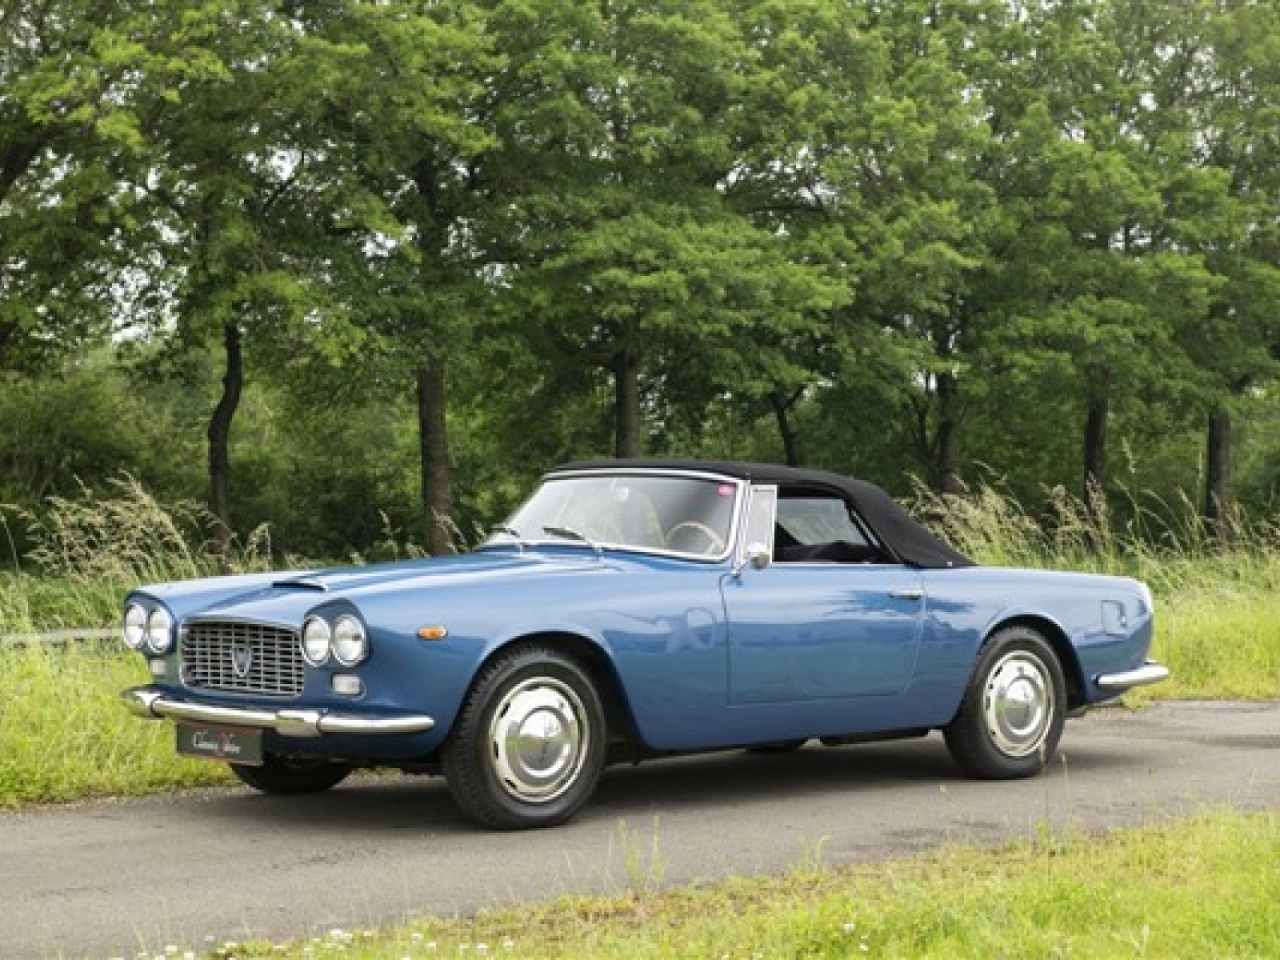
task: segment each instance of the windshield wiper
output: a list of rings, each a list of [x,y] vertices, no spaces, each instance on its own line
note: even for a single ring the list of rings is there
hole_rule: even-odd
[[[523,552],[527,544],[522,534],[517,529],[512,526],[504,524],[496,524],[490,528],[490,532],[494,534],[503,534],[515,539],[521,552]]]
[[[550,525],[544,525],[542,528],[543,532],[553,536],[585,543],[591,547],[598,555],[603,553],[602,547],[597,543],[574,528]]]

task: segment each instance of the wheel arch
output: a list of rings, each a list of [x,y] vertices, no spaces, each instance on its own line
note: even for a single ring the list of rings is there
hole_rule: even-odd
[[[612,658],[607,650],[596,641],[584,635],[562,630],[546,630],[513,637],[494,647],[476,667],[465,696],[469,697],[477,679],[494,659],[526,647],[541,647],[569,655],[586,670],[595,684],[602,703],[611,737],[633,742],[638,742],[637,730],[625,690]]]
[[[1062,627],[1050,618],[1033,614],[1021,614],[996,622],[986,633],[979,651],[998,633],[1010,627],[1024,627],[1035,631],[1041,635],[1050,646],[1061,668],[1066,689],[1068,712],[1085,704],[1085,689],[1081,666],[1074,647]]]

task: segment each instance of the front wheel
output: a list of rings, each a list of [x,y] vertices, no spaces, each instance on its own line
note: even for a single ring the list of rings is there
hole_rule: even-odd
[[[994,633],[983,646],[957,716],[944,731],[945,741],[955,760],[970,774],[985,779],[1012,779],[1033,776],[1042,770],[1056,751],[1065,721],[1065,684],[1062,667],[1043,634],[1026,626],[1012,626]]]
[[[497,657],[479,676],[441,753],[447,785],[462,813],[481,825],[503,829],[542,827],[566,822],[593,794],[606,762],[607,734],[603,705],[592,679],[576,660],[558,651],[542,647],[522,647]]]
[[[232,772],[245,784],[261,792],[269,794],[296,795],[322,792],[345,780],[353,768],[347,765],[323,761],[295,760],[268,754],[261,766],[230,764]]]

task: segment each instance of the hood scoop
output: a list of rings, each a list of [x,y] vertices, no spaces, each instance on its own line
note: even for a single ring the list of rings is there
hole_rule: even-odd
[[[328,591],[328,587],[319,580],[303,576],[305,577],[286,578],[273,581],[271,585],[278,588],[295,588],[314,591],[323,593]]]

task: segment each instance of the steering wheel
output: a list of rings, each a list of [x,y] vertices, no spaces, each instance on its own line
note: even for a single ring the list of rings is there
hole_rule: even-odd
[[[727,545],[724,539],[708,526],[701,522],[693,520],[686,520],[675,525],[668,531],[665,538],[667,546],[672,549],[680,549],[675,543],[685,531],[691,531],[704,538],[707,542],[701,552],[705,555],[712,556],[723,552]],[[692,549],[686,552],[697,552]]]

